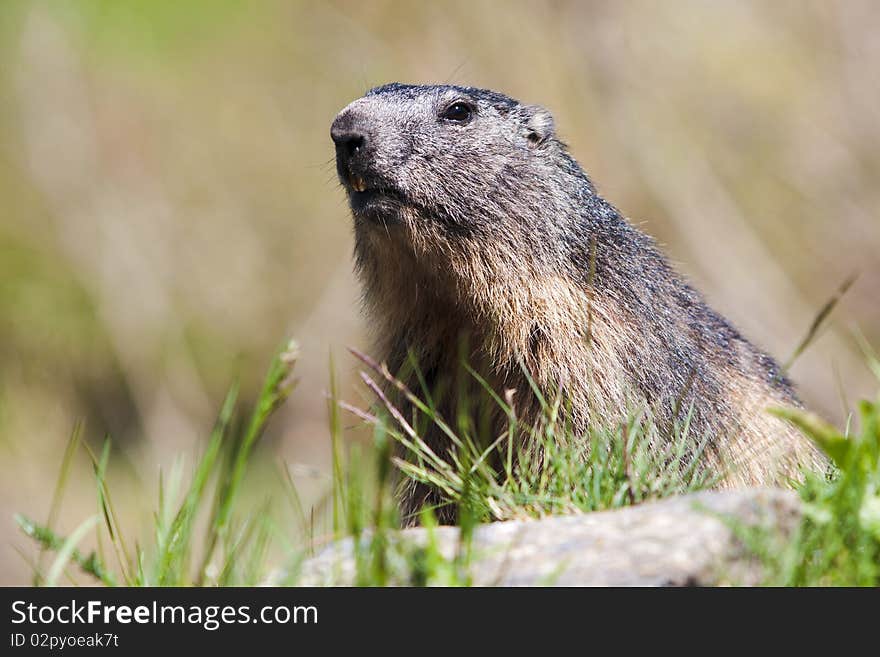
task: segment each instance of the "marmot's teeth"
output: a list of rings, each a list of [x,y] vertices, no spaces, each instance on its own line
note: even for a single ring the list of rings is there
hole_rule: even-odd
[[[351,184],[354,190],[358,192],[362,192],[366,190],[366,186],[365,181],[361,177],[356,175],[352,175],[351,180]]]

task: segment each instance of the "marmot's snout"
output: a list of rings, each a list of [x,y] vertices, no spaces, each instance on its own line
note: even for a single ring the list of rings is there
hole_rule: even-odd
[[[373,155],[373,139],[369,134],[369,130],[363,115],[349,110],[341,112],[334,121],[331,127],[331,137],[335,145],[337,170],[343,184],[350,186],[354,192],[364,192],[368,186],[365,180],[368,176]]]
[[[378,220],[400,204],[401,198],[395,174],[400,164],[388,154],[400,150],[395,139],[396,125],[374,106],[364,107],[362,102],[358,107],[349,106],[338,114],[331,127],[331,137],[335,145],[337,169],[340,180],[348,193],[351,207],[356,217]],[[379,222],[387,226],[388,220]]]

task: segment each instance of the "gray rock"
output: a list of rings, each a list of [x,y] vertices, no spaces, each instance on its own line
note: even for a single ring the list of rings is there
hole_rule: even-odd
[[[758,525],[777,530],[783,537],[792,531],[800,517],[800,505],[794,492],[770,489],[749,489],[729,491],[708,491],[615,510],[534,520],[499,522],[477,527],[473,541],[473,556],[469,572],[475,585],[527,586],[546,585],[571,586],[633,586],[755,584],[761,582],[762,566],[734,535],[729,522],[752,526]],[[350,585],[356,580],[352,539],[337,542],[303,564],[297,582],[303,585]],[[453,526],[435,528],[435,541],[444,557],[451,560],[457,550],[459,530]],[[424,546],[429,538],[425,528],[410,528],[394,534],[391,539],[399,545]],[[396,584],[407,584],[406,578],[398,576]]]

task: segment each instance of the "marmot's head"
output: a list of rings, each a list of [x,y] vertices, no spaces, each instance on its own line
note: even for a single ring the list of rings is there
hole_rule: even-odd
[[[500,93],[467,87],[439,85],[419,86],[394,83],[375,88],[342,110],[331,125],[339,176],[348,194],[358,230],[391,233],[400,228],[425,237],[424,232],[445,238],[498,233],[499,223],[506,224],[508,237],[514,237],[520,230],[509,230],[515,226],[533,228],[575,190],[583,189],[586,179],[555,137],[553,118],[544,108],[522,104]],[[580,178],[579,184],[572,181],[572,174]]]

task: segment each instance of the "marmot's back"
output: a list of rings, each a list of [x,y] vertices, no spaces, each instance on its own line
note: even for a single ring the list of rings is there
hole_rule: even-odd
[[[764,410],[771,405],[798,405],[791,386],[773,359],[750,343],[673,270],[650,238],[631,225],[596,190],[556,136],[552,116],[543,108],[523,104],[496,92],[464,87],[388,85],[374,89],[342,110],[331,127],[340,178],[349,196],[355,226],[357,266],[380,355],[395,372],[413,352],[430,385],[448,385],[459,377],[459,346],[466,337],[470,360],[497,389],[516,389],[519,412],[530,423],[541,413],[522,370],[522,364],[545,392],[561,389],[570,401],[570,422],[576,431],[585,431],[591,423],[614,424],[639,407],[659,421],[671,423],[690,414],[690,432],[695,446],[708,437],[708,464],[722,472],[724,485],[764,485],[797,475],[799,465],[821,466],[823,459],[807,439]],[[428,491],[412,487],[403,505],[415,511]],[[440,414],[454,418],[454,400]],[[431,434],[426,439],[440,446],[444,437]]]

